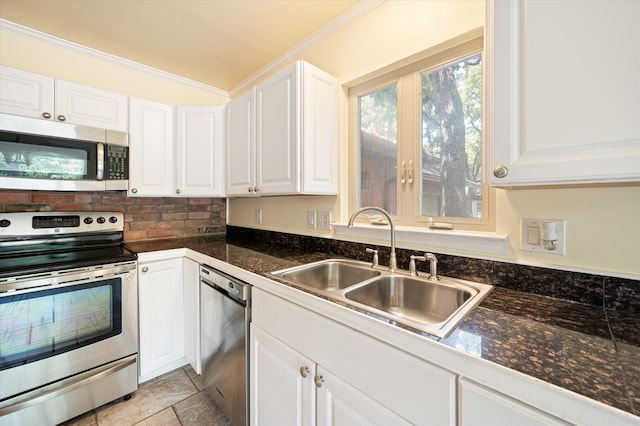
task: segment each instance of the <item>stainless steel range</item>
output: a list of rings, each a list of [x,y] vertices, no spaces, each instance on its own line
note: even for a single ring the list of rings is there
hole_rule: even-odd
[[[137,390],[137,363],[138,339],[136,254],[123,243],[123,213],[67,212],[47,212],[43,213],[0,213],[0,425],[54,425],[133,392]]]

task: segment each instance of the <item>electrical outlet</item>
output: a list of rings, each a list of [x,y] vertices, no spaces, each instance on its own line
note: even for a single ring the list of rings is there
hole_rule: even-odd
[[[546,219],[536,219],[522,218],[521,223],[520,247],[521,251],[525,251],[561,255],[565,255],[566,243],[566,223],[564,220]]]
[[[257,224],[261,224],[262,222],[262,209],[255,209],[255,223]]]
[[[307,211],[307,228],[312,229],[316,229],[316,211]]]
[[[320,230],[330,230],[331,216],[331,212],[329,211],[318,211],[317,213],[316,228]]]

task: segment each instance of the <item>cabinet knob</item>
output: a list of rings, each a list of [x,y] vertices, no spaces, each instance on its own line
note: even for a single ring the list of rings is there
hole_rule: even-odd
[[[497,178],[503,178],[507,176],[508,174],[508,168],[505,166],[497,166],[493,171],[494,176]]]
[[[249,187],[248,190],[249,193],[253,192],[253,187]]]
[[[63,115],[58,115],[57,118],[57,120],[62,121],[66,121],[66,117]]]
[[[177,188],[179,189],[176,189],[176,194],[181,194],[181,189]]]
[[[148,272],[149,268],[146,266],[145,266],[141,268],[141,271],[144,273]]]
[[[132,193],[136,194],[138,192],[137,188],[132,188],[131,191]]]
[[[259,192],[259,188],[256,186],[255,188],[254,186],[254,191],[255,193]]]
[[[303,367],[300,367],[300,375],[304,378],[306,378],[309,372],[309,368],[305,366],[301,366]]]
[[[324,382],[324,380],[323,376],[319,376],[317,374],[314,378],[314,381],[317,387],[320,388]]]
[[[43,112],[42,115],[42,117],[46,119],[49,119],[53,116],[48,112]]]

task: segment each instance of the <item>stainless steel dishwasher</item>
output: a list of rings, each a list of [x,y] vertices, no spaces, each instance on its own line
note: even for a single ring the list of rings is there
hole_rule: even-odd
[[[202,375],[207,392],[221,409],[233,426],[248,425],[248,398],[249,334],[251,286],[203,264],[200,268],[201,353]]]

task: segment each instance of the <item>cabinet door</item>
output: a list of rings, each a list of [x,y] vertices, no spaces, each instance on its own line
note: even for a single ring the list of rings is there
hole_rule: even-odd
[[[554,417],[548,415],[534,408],[466,379],[460,379],[460,413],[462,426],[510,426],[514,425],[523,426],[559,426],[568,424]]]
[[[201,374],[200,339],[200,296],[199,263],[184,257],[183,262],[184,314],[184,339],[185,357],[196,373]]]
[[[489,151],[493,155],[488,168],[490,183],[495,186],[591,182],[640,181],[640,54],[640,1],[527,1],[487,1],[487,86],[489,90],[487,114],[487,141],[493,145]]]
[[[55,80],[55,119],[59,121],[105,129],[126,132],[128,128],[128,111],[127,96],[125,95],[61,80]]]
[[[130,114],[129,147],[130,161],[129,196],[169,196],[175,194],[174,178],[173,107],[151,101],[135,98],[130,98]]]
[[[223,121],[224,107],[177,107],[176,166],[176,193],[185,196],[224,196],[223,171],[224,160],[223,155]]]
[[[251,339],[250,360],[250,422],[251,426],[292,425],[313,425],[315,416],[315,387],[314,382],[315,364],[303,356],[252,323],[250,330]]]
[[[226,160],[225,165],[225,177],[226,195],[253,195],[256,183],[255,178],[255,94],[253,89],[230,103],[226,106],[226,134],[225,151]]]
[[[302,102],[301,113],[303,117],[301,121],[303,174],[302,185],[302,192],[306,194],[337,194],[338,170],[337,152],[338,148],[338,131],[337,127],[338,119],[338,86],[337,81],[334,77],[307,63],[302,63]]]
[[[139,357],[140,363],[140,383],[178,367],[184,363],[184,330],[183,279],[182,258],[163,261],[144,263],[139,263],[139,315],[140,337]]]
[[[54,78],[4,66],[0,66],[0,112],[10,114],[45,119],[53,120],[54,114]]]
[[[317,373],[317,424],[335,426],[354,425],[383,425],[387,426],[396,425],[410,425],[411,423],[406,420],[340,379],[319,365]]]
[[[256,172],[257,186],[260,194],[290,194],[300,192],[300,171],[298,122],[299,118],[298,87],[298,79],[300,63],[293,66],[278,74],[256,88],[256,153],[257,163]]]

